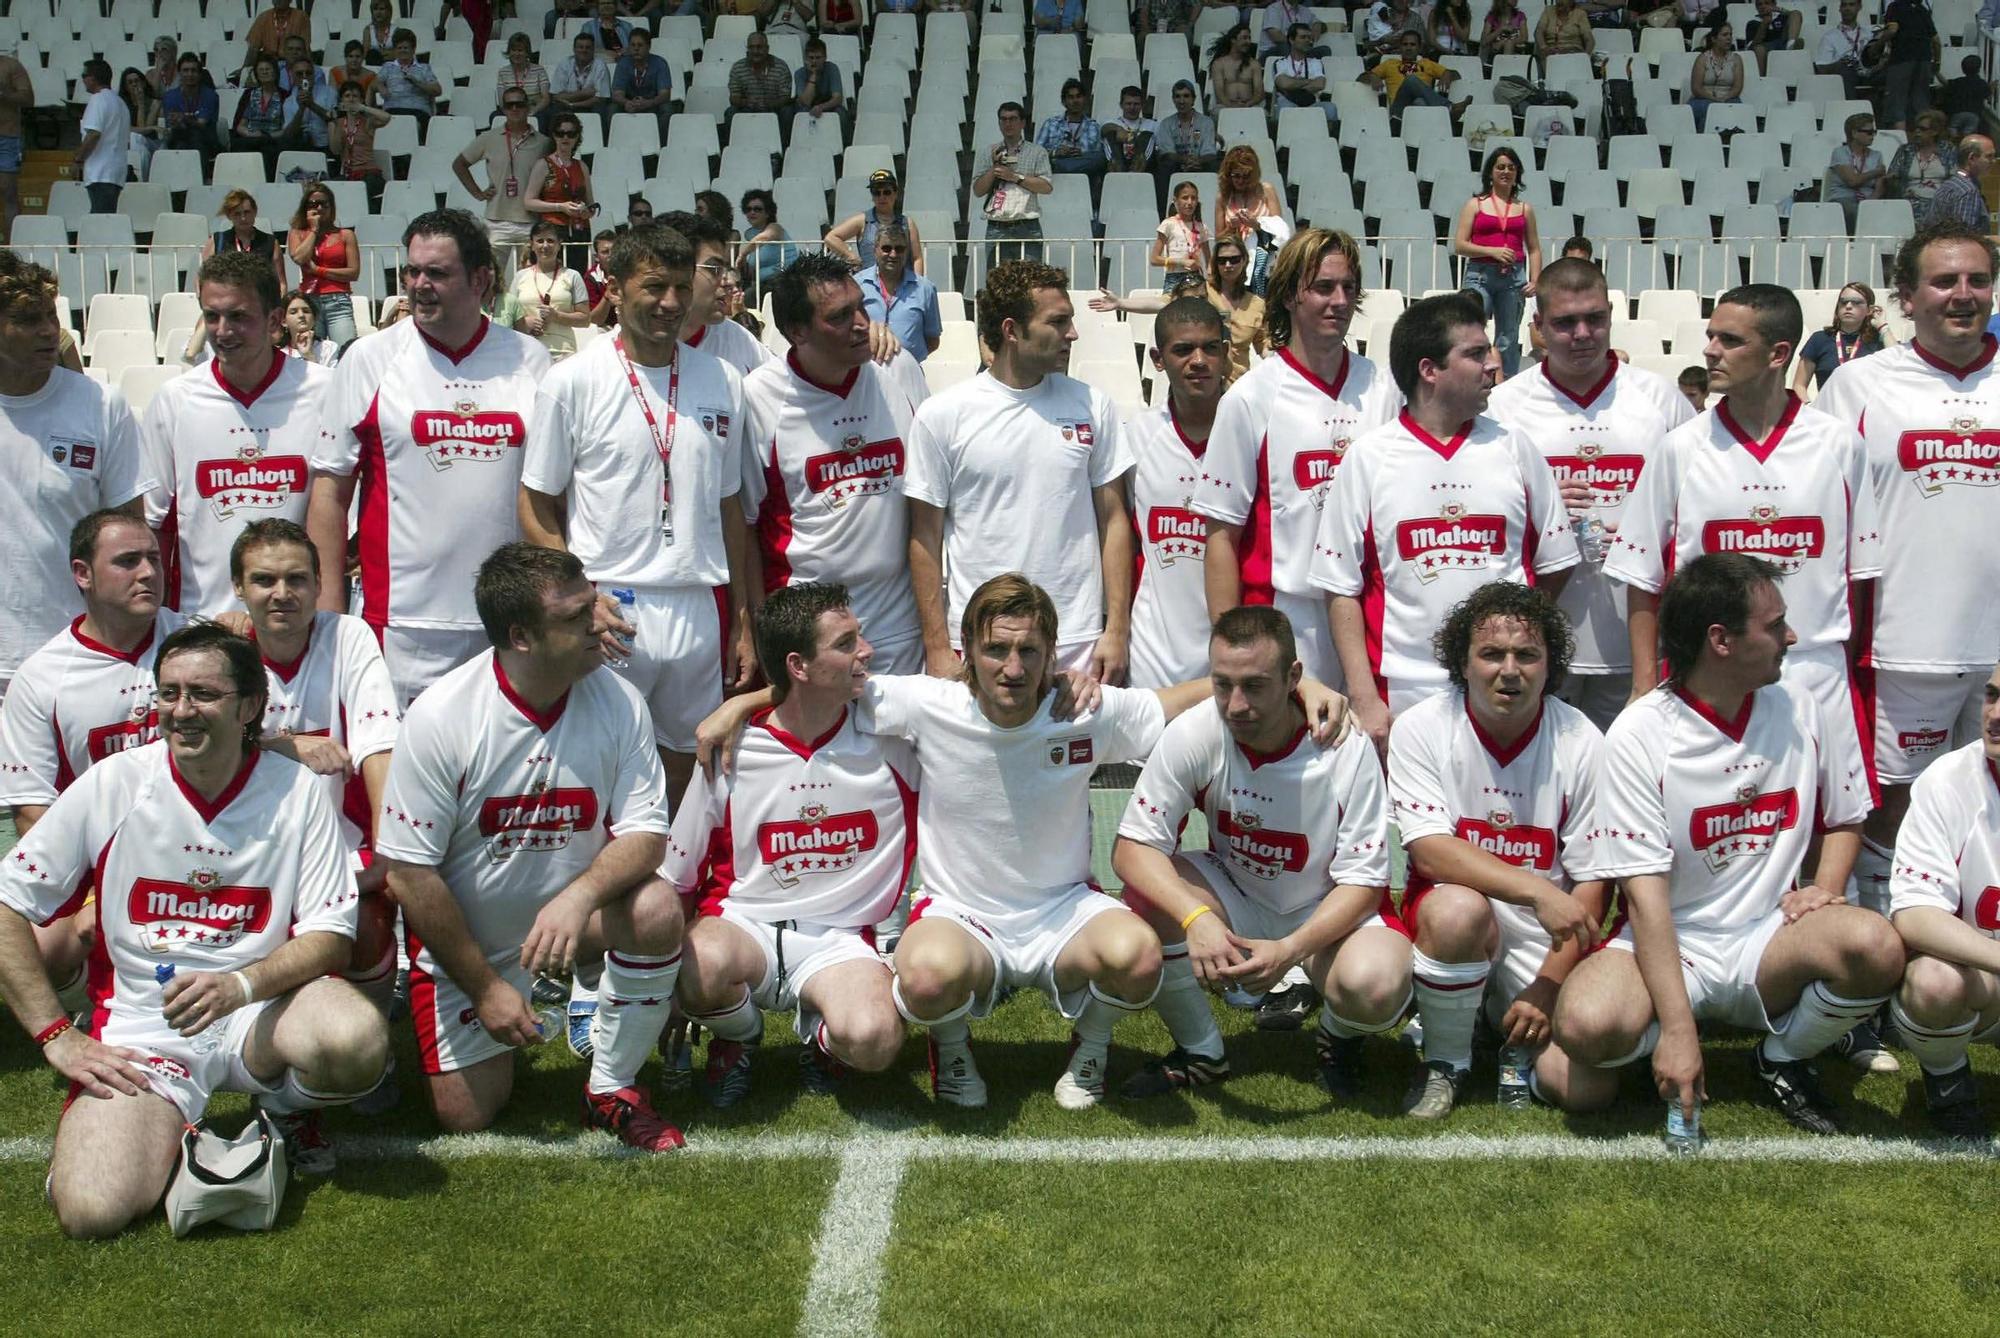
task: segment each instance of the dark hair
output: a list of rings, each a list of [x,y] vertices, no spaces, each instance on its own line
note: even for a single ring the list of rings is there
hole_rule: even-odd
[[[1211,62],[1232,50],[1238,34],[1251,33],[1249,23],[1240,22],[1219,35],[1209,50],[1208,57]]]
[[[980,340],[997,353],[1003,345],[1002,326],[1008,320],[1024,323],[1031,319],[1036,307],[1034,294],[1037,290],[1053,288],[1067,292],[1068,276],[1064,270],[1036,261],[1022,259],[1002,262],[988,272],[986,284],[976,296],[977,327]]]
[[[695,250],[704,245],[726,248],[730,245],[729,227],[709,215],[690,211],[676,210],[655,214],[654,225],[666,227],[680,234]]]
[[[516,627],[534,633],[544,626],[543,596],[551,588],[584,578],[582,562],[569,552],[517,541],[497,547],[478,567],[474,593],[476,609],[491,645],[497,650],[507,646]]]
[[[1573,251],[1580,251],[1585,259],[1594,257],[1594,244],[1589,237],[1579,234],[1570,237],[1562,245],[1559,251],[1559,256],[1566,256]]]
[[[734,210],[726,196],[720,192],[712,189],[706,189],[695,193],[696,213],[705,213],[716,220],[726,231],[734,225]]]
[[[1052,599],[1044,589],[1019,572],[1009,572],[992,577],[978,587],[968,600],[961,618],[961,644],[965,653],[964,682],[974,684],[973,665],[975,645],[997,619],[1004,617],[1021,617],[1031,619],[1046,642],[1046,674],[1053,674],[1055,654],[1058,643],[1058,614]]]
[[[817,621],[822,614],[850,608],[850,597],[845,584],[830,582],[803,582],[773,591],[758,611],[754,633],[758,662],[772,690],[773,701],[784,702],[791,688],[786,668],[788,657],[796,653],[809,662],[818,654]]]
[[[1590,292],[1608,294],[1608,283],[1602,270],[1593,261],[1566,256],[1550,262],[1543,269],[1537,284],[1538,293],[1555,292],[1583,293]]]
[[[812,36],[804,44],[801,51],[805,54],[810,54],[816,51],[823,55],[827,52],[826,44],[819,36]]]
[[[392,32],[391,41],[392,48],[406,41],[414,48],[418,39],[413,29],[406,27],[398,27]]]
[[[1119,92],[1121,101],[1127,97],[1138,97],[1143,101],[1145,94],[1143,89],[1136,85],[1124,85]]]
[[[1966,55],[1961,64],[1961,70],[1964,75],[1975,75],[1979,73],[1981,68],[1981,58],[1976,54]]]
[[[1481,194],[1490,194],[1492,190],[1492,176],[1496,164],[1503,156],[1512,161],[1516,171],[1515,191],[1517,198],[1525,180],[1525,169],[1519,154],[1509,145],[1503,144],[1496,147],[1487,155],[1481,170]]]
[[[1705,366],[1697,364],[1684,368],[1678,375],[1676,384],[1683,387],[1693,385],[1706,392],[1709,385],[1709,374]]]
[[[319,554],[307,531],[296,522],[281,518],[271,518],[251,522],[239,534],[231,546],[229,562],[232,582],[239,582],[243,579],[246,553],[255,548],[280,545],[296,545],[306,549],[315,580],[321,575]]]
[[[1157,313],[1154,325],[1153,336],[1155,347],[1164,348],[1167,342],[1167,332],[1175,327],[1194,325],[1219,333],[1227,334],[1220,311],[1203,296],[1187,295],[1173,299]]]
[[[69,532],[69,558],[72,562],[79,561],[89,564],[94,560],[97,542],[102,530],[113,523],[126,522],[145,527],[145,520],[116,509],[104,508],[89,513],[74,523]]]
[[[404,231],[402,239],[405,250],[413,238],[420,236],[447,237],[455,242],[468,277],[480,269],[491,271],[495,268],[495,258],[491,242],[482,221],[466,210],[454,208],[441,208],[425,212],[412,219]]]
[[[815,315],[814,290],[823,285],[848,286],[855,282],[847,263],[828,250],[802,254],[779,272],[771,286],[772,317],[778,328],[789,340],[794,330],[810,324]]]
[[[135,67],[127,67],[119,73],[116,87],[120,97],[126,102],[133,115],[137,116],[142,109],[141,104],[134,103],[127,91],[127,86],[130,80],[135,77],[141,81],[140,99],[152,97],[151,85],[147,80],[146,73]]]
[[[529,236],[530,242],[546,237],[552,238],[561,243],[567,233],[563,226],[547,219],[540,219],[532,226]],[[536,263],[530,258],[521,268],[525,269]],[[558,251],[559,262],[562,256]]]
[[[1174,82],[1170,90],[1170,96],[1185,91],[1199,99],[1199,91],[1191,80],[1179,79]]]
[[[1442,364],[1453,346],[1453,331],[1466,326],[1485,327],[1484,308],[1476,295],[1460,292],[1421,299],[1409,305],[1395,323],[1390,337],[1389,362],[1393,380],[1406,399],[1413,399],[1415,389],[1420,383],[1420,364],[1426,360]]]
[[[311,181],[303,186],[299,200],[291,219],[291,227],[302,230],[306,225],[306,210],[316,198],[322,199],[333,216],[334,227],[338,230],[340,226],[337,220],[337,200],[330,187],[323,181]]]
[[[753,201],[762,205],[766,212],[768,222],[776,222],[778,218],[778,209],[772,192],[762,188],[753,188],[745,191],[741,197],[739,202],[747,221],[750,207]]]
[[[313,313],[316,324],[319,316],[319,308],[316,300],[312,295],[305,293],[302,289],[294,288],[284,293],[281,299],[281,304],[278,309],[281,314],[288,314],[290,306],[294,300],[304,301]]]
[[[1286,615],[1274,607],[1266,605],[1243,605],[1227,611],[1213,622],[1210,640],[1219,640],[1232,648],[1243,648],[1265,640],[1273,642],[1279,651],[1279,674],[1287,674],[1298,659],[1294,629]]]
[[[1898,247],[1891,269],[1892,284],[1898,295],[1906,300],[1913,294],[1917,284],[1922,253],[1930,246],[1943,243],[1964,242],[1978,245],[1986,255],[1991,276],[2000,266],[2000,250],[1986,234],[1956,220],[1937,219],[1919,228]]]
[[[83,65],[83,73],[92,78],[105,87],[113,87],[113,69],[107,60],[94,57],[85,61]]]
[[[616,235],[612,249],[603,266],[606,273],[614,282],[621,282],[630,277],[643,265],[652,264],[669,271],[684,270],[691,272],[694,264],[694,247],[682,233],[671,227],[656,222],[630,228]]]
[[[358,97],[365,99],[367,90],[360,82],[352,80],[342,80],[336,91],[336,97],[341,98],[351,91]]]
[[[1072,92],[1082,94],[1086,91],[1083,82],[1077,78],[1070,78],[1065,80],[1061,87],[1060,95],[1065,101]]]
[[[268,681],[259,652],[253,642],[215,622],[198,619],[179,628],[163,639],[154,657],[153,668],[156,680],[170,659],[186,653],[213,652],[223,657],[234,692],[255,707],[243,728],[245,748],[254,748],[260,739],[265,705],[268,699]]]
[[[1493,618],[1517,619],[1529,625],[1540,638],[1548,657],[1548,677],[1544,691],[1553,692],[1563,684],[1574,654],[1574,637],[1568,620],[1556,601],[1545,590],[1514,582],[1498,581],[1483,585],[1453,607],[1432,637],[1433,656],[1446,670],[1454,686],[1467,686],[1466,665],[1475,633],[1483,623]]]
[[[281,289],[268,255],[231,250],[217,252],[201,263],[196,273],[195,292],[199,294],[201,285],[211,283],[244,289],[254,294],[267,313],[281,309]]]
[[[1311,25],[1301,22],[1294,22],[1288,26],[1286,33],[1287,42],[1298,34],[1303,32],[1310,36],[1312,32]]]
[[[560,111],[550,118],[549,127],[551,138],[566,125],[574,125],[579,138],[582,134],[582,121],[574,112],[566,111]]]
[[[358,39],[351,39],[343,45],[343,56],[360,52],[365,56],[366,50],[365,44]]]
[[[1026,110],[1023,104],[1015,100],[1008,100],[1000,103],[996,109],[996,117],[1011,112],[1026,122]]]
[[[1715,306],[1733,305],[1749,309],[1754,314],[1754,324],[1759,338],[1768,345],[1788,344],[1795,353],[1803,333],[1803,314],[1795,293],[1788,288],[1766,283],[1749,283],[1727,290],[1716,299]]]
[[[1751,589],[1762,584],[1775,588],[1782,577],[1781,569],[1766,559],[1735,553],[1706,553],[1680,566],[1668,581],[1661,594],[1657,617],[1659,652],[1671,681],[1681,681],[1697,664],[1710,627],[1718,624],[1734,636],[1747,629]]]
[[[8,314],[25,305],[34,306],[37,315],[46,307],[51,315],[59,294],[56,276],[47,267],[28,261],[14,250],[0,250],[0,314]]]

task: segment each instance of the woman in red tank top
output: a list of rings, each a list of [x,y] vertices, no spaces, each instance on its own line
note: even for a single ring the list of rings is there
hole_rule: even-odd
[[[561,229],[566,247],[587,247],[591,239],[591,222],[595,207],[588,170],[576,155],[581,136],[581,123],[574,113],[560,111],[550,123],[555,149],[531,169],[526,184],[525,207],[540,219]]]
[[[360,271],[357,239],[353,230],[338,225],[334,195],[324,183],[317,182],[306,185],[288,231],[286,252],[301,271],[300,290],[315,299],[317,334],[343,348],[357,336],[357,327],[353,316],[351,288]]]
[[[1459,212],[1453,236],[1453,252],[1467,258],[1463,286],[1478,293],[1495,326],[1494,343],[1501,358],[1504,377],[1516,374],[1520,363],[1519,331],[1525,300],[1533,295],[1541,268],[1539,236],[1533,207],[1518,197],[1523,175],[1522,161],[1513,149],[1503,144],[1488,155],[1482,170],[1482,192],[1468,200]]]

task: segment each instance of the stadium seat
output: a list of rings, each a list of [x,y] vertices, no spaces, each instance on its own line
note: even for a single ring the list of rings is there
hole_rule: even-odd
[[[150,401],[159,388],[184,372],[185,368],[177,361],[168,365],[129,363],[121,368],[115,382],[135,417],[143,416]]]

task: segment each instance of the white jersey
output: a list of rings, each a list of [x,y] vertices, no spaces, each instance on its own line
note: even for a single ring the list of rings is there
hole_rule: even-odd
[[[920,676],[877,676],[869,678],[857,718],[862,729],[916,743],[926,777],[917,809],[922,886],[976,913],[986,911],[999,915],[1039,907],[1091,878],[1089,781],[1097,765],[1137,760],[1151,751],[1165,724],[1159,696],[1149,691],[1105,687],[1097,709],[1062,723],[1051,718],[1052,694],[1027,724],[1005,729],[988,721],[966,683]]]
[[[745,376],[776,356],[742,325],[734,320],[724,319],[695,329],[684,341],[690,347],[696,348],[726,363],[741,376]]]
[[[1996,341],[1988,335],[1982,355],[1966,368],[1949,367],[1910,342],[1843,365],[1830,377],[1812,406],[1861,432],[1883,539],[1871,645],[1861,661],[1888,670],[1929,673],[1987,672],[2000,653],[2000,535],[1993,510],[2000,479],[2000,367],[1995,364]]]
[[[360,769],[363,760],[395,748],[399,720],[398,699],[373,633],[360,619],[323,610],[315,614],[305,649],[289,664],[263,657],[269,693],[263,723],[264,732],[328,737],[349,752],[353,767],[351,775],[321,778],[340,817],[345,848],[356,851],[370,846],[371,811]]]
[[[1246,897],[1280,915],[1292,915],[1315,907],[1335,885],[1388,888],[1388,809],[1381,771],[1371,744],[1358,730],[1332,748],[1320,748],[1303,724],[1283,749],[1267,756],[1252,753],[1235,742],[1214,703],[1205,701],[1169,724],[1148,758],[1118,828],[1119,835],[1171,856],[1178,850],[1181,830],[1189,813],[1199,808],[1207,819],[1210,846]]]
[[[1312,598],[1310,571],[1323,513],[1336,474],[1353,443],[1368,431],[1394,421],[1404,399],[1392,381],[1372,360],[1349,350],[1333,384],[1318,379],[1285,347],[1253,367],[1229,388],[1219,405],[1194,509],[1216,520],[1244,526],[1238,554],[1244,604],[1270,604],[1274,591]]]
[[[1486,412],[1497,421],[1526,435],[1546,458],[1559,486],[1573,478],[1588,484],[1591,494],[1590,513],[1609,536],[1620,528],[1626,501],[1660,439],[1695,416],[1689,401],[1663,377],[1608,357],[1602,380],[1579,396],[1556,383],[1545,361],[1538,372],[1512,377],[1493,390]],[[1624,589],[1604,575],[1601,553],[1595,563],[1587,558],[1564,585],[1558,604],[1569,619],[1575,641],[1571,674],[1626,674],[1631,668]]]
[[[82,614],[21,664],[0,710],[0,804],[46,806],[92,766],[110,756],[156,740],[160,736],[154,698],[154,656],[160,643],[186,621],[179,613],[162,608],[143,639],[129,652],[120,652],[84,634]]]
[[[1668,877],[1675,928],[1725,934],[1747,930],[1774,910],[1794,885],[1816,828],[1860,824],[1872,807],[1868,779],[1859,764],[1843,771],[1837,750],[1826,746],[1820,711],[1812,694],[1775,683],[1747,697],[1735,720],[1723,719],[1705,704],[1669,684],[1652,691],[1621,713],[1606,737],[1600,776],[1595,867],[1598,877],[1621,878],[1652,874]]]
[[[914,640],[920,633],[909,573],[908,524],[903,492],[912,412],[906,394],[872,363],[854,370],[838,387],[815,383],[798,367],[795,356],[766,363],[744,379],[743,510],[756,529],[766,593],[802,581],[830,580],[845,583],[853,610],[869,640],[889,644]]]
[[[351,940],[356,934],[358,893],[325,792],[308,769],[254,749],[235,778],[211,804],[181,778],[163,741],[108,758],[72,785],[0,864],[0,902],[39,925],[73,909],[79,884],[94,874],[99,923],[89,982],[92,1036],[120,1023],[160,1022],[164,970],[232,972],[257,964],[297,935],[326,931]]]
[[[357,479],[361,615],[378,632],[384,627],[478,629],[472,590],[478,565],[497,547],[520,538],[517,507],[522,455],[537,384],[550,372],[549,352],[535,340],[485,321],[465,349],[445,350],[409,320],[354,341],[337,364],[327,400],[327,441],[311,461],[313,469]]]
[[[741,473],[742,393],[738,373],[708,354],[680,344],[671,367],[632,366],[630,378],[616,338],[600,338],[547,374],[537,395],[521,483],[534,491],[567,498],[566,541],[592,579],[601,583],[657,587],[726,586],[730,577],[720,514],[721,499],[738,494]],[[670,437],[671,522],[663,521],[662,468],[654,431]]]
[[[121,394],[67,368],[55,367],[42,389],[28,396],[0,396],[0,529],[0,687],[24,660],[84,609],[71,575],[68,558],[69,532],[78,520],[98,509],[122,506],[157,486],[145,465],[132,416]]]
[[[1849,638],[1849,584],[1878,576],[1883,545],[1860,439],[1851,429],[1791,398],[1788,409],[1762,443],[1751,440],[1731,416],[1727,400],[1665,437],[1632,495],[1603,570],[1613,580],[1657,594],[1678,565],[1706,553],[1737,553],[1769,559],[1781,570],[1788,620],[1804,649],[1840,645]]]
[[[1336,478],[1312,566],[1312,584],[1334,594],[1361,598],[1366,619],[1368,651],[1376,676],[1408,683],[1443,683],[1448,676],[1432,655],[1431,637],[1451,608],[1481,585],[1494,581],[1523,582],[1577,565],[1581,557],[1549,465],[1527,438],[1484,417],[1473,418],[1448,442],[1434,438],[1406,414],[1358,439]]]
[[[522,943],[543,905],[569,885],[616,835],[668,831],[664,779],[646,706],[629,684],[608,670],[590,673],[546,714],[538,714],[516,695],[491,650],[456,668],[419,696],[405,714],[377,822],[377,856],[439,869],[481,950],[490,954]]]
[[[661,875],[684,895],[696,894],[703,914],[719,914],[726,907],[764,923],[795,920],[835,928],[866,929],[886,918],[903,891],[916,853],[918,774],[915,750],[905,741],[860,732],[851,709],[822,738],[806,741],[785,732],[767,707],[746,724],[731,771],[712,781],[698,768],[674,818]]]
[[[1060,640],[1067,645],[1096,637],[1105,628],[1100,540],[1092,489],[1114,483],[1133,467],[1114,405],[1103,392],[1063,374],[1050,374],[1029,390],[1016,390],[983,373],[927,401],[916,415],[911,431],[906,496],[944,510],[943,553],[948,581],[947,619],[953,646],[959,645],[961,615],[973,592],[992,576],[1019,571],[1047,591],[1056,606]]]
[[[264,382],[246,391],[223,380],[219,361],[168,382],[154,396],[141,423],[140,438],[155,485],[148,494],[147,519],[158,531],[166,577],[165,604],[197,617],[239,609],[230,574],[230,550],[237,536],[253,520],[282,519],[305,524],[310,460],[333,441],[326,424],[325,397],[334,376],[328,369],[297,358],[274,356]]]
[[[1469,712],[1462,687],[1427,698],[1395,719],[1389,736],[1388,783],[1396,826],[1404,846],[1431,836],[1452,836],[1566,889],[1592,878],[1593,840],[1598,806],[1596,788],[1601,733],[1580,711],[1550,694],[1544,694],[1540,714],[1521,738],[1502,748]],[[1489,898],[1490,907],[1509,941],[1549,945],[1549,938],[1531,909]],[[1412,871],[1406,901],[1425,881]]]
[[[1208,614],[1204,578],[1208,520],[1195,510],[1195,493],[1201,485],[1208,443],[1191,441],[1183,432],[1169,404],[1143,413],[1127,430],[1136,464],[1132,480],[1132,511],[1138,534],[1140,561],[1131,619],[1131,686],[1157,689],[1203,676],[1207,673]]]
[[[1986,757],[1984,740],[1977,740],[1939,759],[1914,782],[1909,808],[1898,832],[1890,882],[1891,913],[1919,907],[1935,908],[1957,916],[1989,937],[2000,937],[2000,769]]]

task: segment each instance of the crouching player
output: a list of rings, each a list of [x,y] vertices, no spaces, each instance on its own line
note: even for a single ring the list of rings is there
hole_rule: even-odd
[[[353,1099],[380,1080],[388,1052],[385,1022],[350,984],[327,975],[346,963],[355,931],[357,892],[325,789],[308,770],[256,746],[265,699],[265,674],[251,643],[211,624],[196,624],[168,635],[158,651],[155,698],[165,739],[106,757],[65,790],[0,866],[0,990],[50,1064],[72,1081],[49,1172],[49,1194],[63,1231],[77,1237],[111,1236],[158,1204],[175,1169],[183,1125],[200,1119],[213,1091],[247,1091],[285,1127],[304,1111]],[[77,884],[95,867],[99,912],[88,1028],[73,1030],[40,966],[30,926],[62,914]]]
[[[1941,1135],[1983,1139],[1990,1133],[1977,1103],[1967,1050],[1973,1041],[2000,1042],[2000,847],[2000,669],[1984,685],[1980,739],[1938,760],[1916,780],[1896,844],[1890,884],[1893,923],[1909,955],[1902,989],[1890,1007],[1905,1045],[1920,1060],[1928,1117]]]
[[[1231,1072],[1219,1029],[1203,987],[1266,991],[1301,962],[1322,998],[1318,1045],[1322,1081],[1338,1097],[1359,1095],[1362,1041],[1396,1026],[1410,1002],[1410,943],[1377,913],[1389,883],[1386,794],[1373,747],[1358,731],[1331,748],[1312,742],[1297,691],[1303,674],[1289,620],[1275,608],[1244,606],[1227,612],[1214,624],[1207,653],[1212,697],[1169,724],[1147,761],[1120,825],[1112,866],[1126,886],[1126,900],[1160,936],[1164,958],[1156,1005],[1175,1047],[1124,1082],[1122,1096],[1140,1098],[1216,1083]],[[1176,854],[1184,821],[1198,807],[1208,822],[1210,850]]]
[[[1679,568],[1660,597],[1658,642],[1671,676],[1620,714],[1607,737],[1600,779],[1595,870],[1621,881],[1629,923],[1570,975],[1558,999],[1554,1035],[1571,1063],[1561,1103],[1575,1110],[1603,1104],[1615,1093],[1611,1069],[1651,1053],[1658,1092],[1691,1120],[1706,1091],[1697,1022],[1722,1022],[1766,1033],[1754,1051],[1755,1074],[1766,1098],[1796,1127],[1825,1135],[1838,1129],[1809,1061],[1884,1003],[1903,975],[1904,949],[1887,919],[1843,901],[1871,798],[1867,774],[1829,737],[1813,694],[1780,682],[1786,650],[1794,641],[1773,563],[1739,554],[1705,554]],[[1823,833],[1811,882],[1798,883],[1815,830]]]
[[[903,890],[915,852],[918,773],[914,748],[904,741],[861,732],[852,705],[864,690],[872,653],[841,584],[804,582],[773,591],[756,619],[757,653],[775,704],[752,714],[736,746],[734,766],[713,781],[699,769],[677,813],[661,874],[685,897],[699,898],[700,915],[688,932],[678,989],[684,1010],[711,1033],[706,1080],[707,1098],[719,1108],[735,1104],[747,1090],[751,1052],[762,1038],[762,1009],[797,1009],[804,1081],[812,1091],[830,1091],[843,1066],[878,1072],[893,1063],[906,1034],[891,995],[891,974],[875,951],[872,926],[885,918]]]
[[[1415,941],[1414,976],[1425,1063],[1416,1075],[1403,1109],[1414,1118],[1437,1119],[1448,1114],[1463,1091],[1481,1006],[1503,1045],[1502,1082],[1510,1085],[1531,1054],[1547,1046],[1559,986],[1596,939],[1609,889],[1587,873],[1600,733],[1582,712],[1553,694],[1566,675],[1573,643],[1567,621],[1552,595],[1523,585],[1495,581],[1455,605],[1434,637],[1435,653],[1453,685],[1396,718],[1389,738],[1388,783],[1397,827],[1408,854],[1410,873],[1400,917]],[[1566,1061],[1553,1051],[1545,1058],[1558,1082]]]

